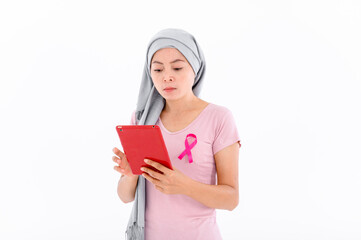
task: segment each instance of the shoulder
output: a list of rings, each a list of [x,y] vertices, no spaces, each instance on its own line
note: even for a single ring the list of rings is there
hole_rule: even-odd
[[[232,111],[227,107],[215,104],[212,104],[209,109],[209,112],[207,124],[211,127],[210,131],[212,138],[213,153],[215,154],[221,150],[225,147],[230,145],[240,140],[239,139],[238,132],[235,119],[233,116]]]
[[[223,128],[232,127],[235,123],[235,121],[231,110],[227,107],[220,105],[212,103],[209,103],[205,112],[203,116],[202,115],[204,127],[207,126],[217,132],[222,131]]]
[[[212,103],[209,103],[208,109],[209,114],[211,114],[213,118],[221,119],[227,117],[228,117],[232,115],[232,113],[230,109],[224,106]]]

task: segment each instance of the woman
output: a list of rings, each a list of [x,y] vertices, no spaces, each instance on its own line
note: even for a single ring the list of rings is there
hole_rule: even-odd
[[[201,240],[222,239],[216,221],[216,214],[215,209],[222,209],[233,210],[238,204],[238,154],[240,142],[236,126],[231,112],[225,107],[204,101],[198,97],[205,72],[205,60],[201,49],[193,36],[184,30],[169,28],[158,32],[149,43],[140,91],[136,110],[132,117],[131,123],[142,125],[159,125],[174,169],[169,169],[158,163],[145,159],[146,163],[157,169],[162,173],[153,171],[149,168],[143,168],[142,176],[133,175],[123,152],[116,148],[112,151],[117,155],[112,158],[119,165],[113,168],[122,174],[118,184],[118,194],[121,200],[126,203],[135,200],[127,232],[128,239],[160,240],[165,239],[183,239]]]

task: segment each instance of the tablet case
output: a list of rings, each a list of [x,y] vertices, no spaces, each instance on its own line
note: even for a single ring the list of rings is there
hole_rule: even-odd
[[[127,158],[129,164],[134,175],[140,175],[144,172],[139,169],[142,167],[147,167],[157,171],[157,170],[150,166],[145,163],[144,160],[145,158],[156,161],[169,168],[173,170],[162,134],[158,125],[117,125],[116,128],[125,154]]]

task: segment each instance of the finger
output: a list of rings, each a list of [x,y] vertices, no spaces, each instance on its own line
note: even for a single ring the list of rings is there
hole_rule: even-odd
[[[128,165],[129,167],[129,164],[125,156],[124,158],[122,158],[117,162],[119,165],[121,167],[125,169]]]
[[[126,161],[122,161],[122,159],[119,163],[119,166],[124,169],[127,167],[127,162]]]
[[[156,179],[161,180],[161,179],[163,176],[164,175],[149,168],[143,167],[142,167],[141,170]]]
[[[147,173],[143,173],[142,176],[144,177],[150,182],[154,185],[158,185],[160,184],[159,180],[158,180],[154,178],[148,174]]]
[[[115,154],[122,159],[123,158],[125,154],[117,148],[115,146],[113,149],[114,154]]]
[[[164,174],[169,173],[170,169],[169,169],[163,165],[157,162],[147,159],[145,159],[144,162],[155,168],[160,171],[164,173]]]
[[[124,169],[118,166],[114,166],[114,170],[115,170],[120,173],[124,173]]]
[[[126,167],[126,163],[117,157],[115,156],[112,157],[112,158],[114,162],[118,164],[120,167],[124,169]]]
[[[124,162],[125,156],[126,155],[119,150],[120,149],[114,148],[113,147],[113,151],[115,154],[119,154],[117,155],[122,157],[118,158],[115,156],[112,157],[113,161],[117,163],[118,164],[123,168],[125,168],[127,166],[127,162],[125,160]],[[118,151],[120,152],[117,152]],[[124,156],[121,156],[122,155]]]
[[[159,191],[163,193],[164,193],[164,189],[161,187],[156,185],[155,188]]]
[[[113,162],[118,163],[120,163],[121,160],[117,157],[116,156],[112,156],[112,158]]]

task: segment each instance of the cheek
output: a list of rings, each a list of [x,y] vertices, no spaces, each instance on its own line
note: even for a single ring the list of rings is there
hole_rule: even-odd
[[[159,78],[156,77],[158,76],[151,75],[151,78],[153,83],[156,88],[158,87],[160,82]]]
[[[189,73],[184,77],[187,79],[188,85],[190,85],[192,87],[194,83],[195,77],[193,73]]]

